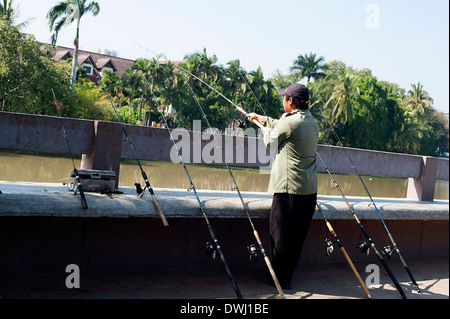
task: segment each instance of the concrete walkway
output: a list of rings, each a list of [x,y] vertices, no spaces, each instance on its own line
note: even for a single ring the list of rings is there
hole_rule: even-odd
[[[207,300],[237,299],[224,269],[214,269],[178,270],[158,270],[136,273],[105,273],[94,275],[80,275],[81,289],[68,289],[65,284],[67,273],[60,276],[46,276],[30,278],[0,278],[0,296],[4,299],[134,299]],[[304,299],[368,299],[347,264],[337,264],[305,265],[300,264],[294,276],[291,291],[285,291],[287,299],[295,300]],[[408,263],[422,291],[418,293],[411,284],[409,277],[399,261],[388,261],[389,266],[400,283],[408,299],[449,299],[449,258],[409,259]],[[251,300],[270,300],[279,299],[276,289],[263,283],[266,269],[259,266],[254,268],[232,269],[244,299]],[[373,300],[388,299],[397,300],[402,298],[383,269],[380,269],[380,285],[368,287]],[[369,263],[354,263],[364,281],[370,274],[364,272]],[[218,259],[214,263],[221,263]]]

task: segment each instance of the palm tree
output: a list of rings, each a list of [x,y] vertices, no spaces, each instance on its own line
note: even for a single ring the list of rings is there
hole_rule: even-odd
[[[141,120],[143,106],[146,101],[149,106],[153,100],[153,96],[152,92],[155,92],[157,85],[163,77],[162,75],[164,71],[163,66],[159,61],[159,57],[157,58],[152,58],[151,60],[143,59],[138,59],[135,63],[132,68],[135,72],[136,76],[140,79],[140,85],[139,92],[141,95],[141,102],[139,110],[139,120]]]
[[[219,78],[221,70],[216,64],[217,62],[217,57],[214,53],[211,57],[208,57],[207,53],[205,48],[202,53],[196,53],[185,57],[187,68],[195,75],[204,81],[208,82],[210,85],[217,81]],[[199,81],[194,81],[195,83]]]
[[[340,120],[343,124],[352,122],[353,117],[352,102],[358,99],[360,95],[360,90],[353,84],[355,76],[351,71],[345,68],[340,68],[336,79],[336,74],[332,74],[327,77],[327,81],[325,83],[333,85],[333,87],[331,96],[326,103],[325,107],[331,105],[332,115],[332,121]]]
[[[321,72],[324,68],[324,63],[325,59],[321,56],[319,57],[315,54],[311,53],[308,55],[299,55],[297,59],[294,62],[291,68],[291,72],[297,72],[300,80],[306,77],[309,85],[310,80],[324,76],[324,73]]]
[[[423,90],[423,86],[420,82],[416,85],[411,83],[412,90],[409,90],[405,99],[405,105],[415,114],[423,115],[428,108],[433,104],[433,100],[425,90]]]
[[[249,74],[251,78],[251,83],[249,83],[250,88],[255,96],[252,96],[255,100],[254,110],[252,111],[256,112],[256,106],[259,105],[262,109],[263,113],[267,113],[267,105],[265,105],[268,99],[269,92],[271,92],[271,87],[272,83],[269,81],[265,81],[263,71],[259,65],[255,71],[251,71]]]
[[[3,0],[0,4],[0,20],[4,20],[8,22],[9,24],[14,25],[16,19],[19,15],[19,7],[18,5],[15,9],[13,6],[13,0]],[[33,18],[30,18],[16,25],[20,29],[27,26],[32,19]]]
[[[53,45],[57,43],[58,34],[62,27],[69,25],[76,21],[77,27],[76,36],[74,42],[75,49],[72,68],[72,85],[75,85],[77,73],[76,69],[78,64],[79,36],[80,21],[83,16],[88,13],[92,13],[96,17],[100,11],[100,5],[96,2],[92,1],[87,4],[87,0],[68,0],[60,2],[50,9],[47,15],[50,31],[54,31],[51,40]]]
[[[233,99],[235,103],[240,104],[246,93],[247,89],[245,81],[241,78],[245,72],[240,65],[240,60],[234,60],[227,63],[228,67],[225,71],[225,83],[226,87],[233,93]]]
[[[103,75],[102,80],[107,90],[110,94],[118,99],[118,108],[120,112],[122,105],[122,100],[124,89],[125,84],[123,83],[124,79],[121,77],[119,77],[109,70],[106,70]]]
[[[393,129],[388,144],[390,151],[402,152],[403,153],[418,154],[420,150],[421,146],[421,139],[423,138],[423,134],[422,125],[414,120],[413,116],[406,110],[398,112],[397,118],[398,116],[400,118],[400,122],[397,128]]]
[[[129,103],[129,111],[128,115],[131,116],[131,111],[133,107],[133,100],[137,97],[139,96],[142,82],[142,79],[140,75],[137,71],[132,68],[128,68],[130,69],[125,70],[122,75],[121,77],[121,81],[124,86],[124,91],[127,95]]]

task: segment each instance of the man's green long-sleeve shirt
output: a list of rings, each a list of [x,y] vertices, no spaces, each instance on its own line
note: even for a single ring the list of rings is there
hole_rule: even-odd
[[[273,129],[264,135],[264,142],[267,148],[273,147],[277,147],[277,153],[272,168],[268,192],[271,193],[285,193],[297,195],[307,195],[316,194],[318,191],[316,155],[319,132],[319,128],[316,121],[309,111],[297,109],[291,113],[285,113],[279,120],[275,120],[269,117],[262,117],[262,124]]]

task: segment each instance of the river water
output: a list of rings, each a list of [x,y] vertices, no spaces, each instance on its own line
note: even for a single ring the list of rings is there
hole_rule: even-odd
[[[61,155],[32,153],[28,152],[19,152],[0,150],[0,181],[16,181],[54,183],[61,183],[68,182],[70,173],[73,169],[71,159]],[[182,165],[168,162],[142,161],[142,165],[149,178],[151,185],[155,188],[173,188],[186,189],[190,188],[190,184]],[[233,190],[233,183],[226,167],[213,165],[186,164],[196,189],[228,191]],[[406,198],[408,179],[363,176],[363,180],[373,197]],[[259,169],[235,167],[231,167],[232,172],[241,191],[260,192],[266,192],[269,180],[269,175],[260,173]],[[144,184],[140,171],[135,160],[123,160],[121,164],[119,186],[126,187],[132,187],[137,182]],[[335,174],[335,178],[346,196],[367,196],[358,176]],[[338,190],[331,188],[334,186],[328,174],[319,174],[319,195],[339,195]],[[436,199],[449,200],[449,181],[437,181],[435,195]],[[80,168],[81,158],[75,158],[75,167]]]

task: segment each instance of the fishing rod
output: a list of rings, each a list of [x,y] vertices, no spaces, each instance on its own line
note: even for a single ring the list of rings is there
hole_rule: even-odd
[[[321,208],[319,203],[317,203],[317,207],[323,218],[327,226],[335,241],[339,246],[341,251],[348,263],[365,293],[369,299],[371,299],[371,295],[361,277],[356,269],[345,248],[339,238],[337,234],[331,224],[326,217]],[[247,86],[250,90],[254,98],[259,106],[263,112],[266,117],[267,115],[259,100],[256,96],[254,92],[248,82],[242,74],[240,73],[241,76],[244,80]],[[327,255],[331,255],[334,249],[331,242],[328,240],[326,240],[327,246]]]
[[[339,238],[337,234],[331,224],[326,217],[321,208],[319,203],[317,203],[317,207],[325,222],[336,243],[337,243],[340,248],[341,251],[348,263],[365,293],[370,300],[372,298],[370,293],[361,277],[356,269],[345,248]],[[332,246],[332,242],[331,244],[327,239],[327,255],[331,255],[333,249],[331,248],[330,243]]]
[[[374,250],[381,263],[382,263],[400,294],[405,300],[407,298],[401,287],[381,254],[376,247],[367,231],[364,226],[360,222],[351,206],[346,199],[344,194],[335,180],[333,176],[329,170],[317,151],[317,156],[319,157],[326,168],[330,176],[341,193],[341,194],[348,206],[354,217],[360,226],[364,234],[368,240],[371,246]],[[182,70],[208,87],[218,94],[226,100],[235,107],[239,111],[247,117],[249,114],[241,107],[237,105],[224,95],[220,92],[207,83],[184,68],[180,66],[177,67]],[[257,125],[261,129],[266,128],[258,121],[254,120],[253,123]],[[367,251],[367,247],[365,246],[360,248]],[[148,49],[146,50],[155,53],[156,52],[154,52]]]
[[[367,254],[369,248],[372,247],[375,253],[387,272],[394,284],[403,299],[407,299],[406,295],[392,272],[389,267],[384,258],[382,253],[376,248],[375,244],[364,226],[358,218],[356,214],[339,185],[327,166],[322,158],[318,152],[317,155],[334,184],[336,189],[337,189],[344,200],[353,216],[359,225],[364,235],[369,242],[370,246],[367,246],[366,243],[362,243],[358,246],[361,250]]]
[[[118,120],[121,125],[124,135],[125,135],[131,149],[137,162],[146,185],[144,189],[141,188],[139,184],[135,184],[140,198],[144,195],[146,189],[148,189],[153,201],[155,207],[160,216],[163,223],[164,227],[168,227],[169,225],[161,208],[157,198],[147,176],[147,175],[143,169],[140,161],[125,128],[125,126],[122,121],[111,99],[111,98],[104,85],[100,75],[96,69],[90,58],[88,57],[90,63],[98,80],[101,84],[105,93],[107,96],[116,116]]]
[[[361,278],[349,256],[344,247],[340,241],[336,233],[326,218],[321,209],[319,205],[317,205],[326,223],[328,228],[334,237],[351,268],[357,278],[368,298],[370,299],[371,297],[370,293]],[[208,84],[191,73],[187,71],[187,73],[196,78],[206,85],[211,88],[222,96],[232,104],[237,107],[238,110],[246,116],[249,115],[240,107],[239,107]],[[262,110],[265,114],[265,112],[256,96],[246,80],[245,81],[246,85],[249,86],[253,96]],[[265,127],[260,123],[258,121],[254,121],[255,124],[261,128]],[[249,213],[245,208],[245,203],[243,202],[244,207],[247,214]],[[230,173],[235,183],[234,177],[231,172]],[[204,119],[206,116],[202,111]],[[242,197],[239,192],[241,200],[242,202]],[[250,218],[250,222],[253,226],[251,219]],[[239,191],[236,184],[236,189]],[[192,91],[191,87],[188,88]],[[196,98],[197,104],[198,102]]]
[[[266,116],[266,113],[259,100],[256,96],[250,85],[244,75],[238,70],[238,71],[240,75],[243,79],[246,85],[249,89],[256,102],[264,113]],[[254,111],[256,110],[256,106],[255,104]]]
[[[409,267],[403,257],[397,245],[396,241],[395,241],[377,207],[377,206],[359,172],[356,165],[348,153],[347,150],[338,135],[331,123],[327,120],[331,131],[336,138],[338,142],[341,146],[345,154],[349,160],[351,164],[351,166],[355,171],[359,178],[376,212],[379,217],[390,240],[395,250],[398,254],[402,263],[410,278],[413,284],[419,293],[422,293]],[[393,251],[388,246],[383,249],[383,253],[390,259],[392,255]]]
[[[194,184],[185,163],[172,133],[169,126],[163,111],[158,105],[156,97],[151,88],[151,93],[156,104],[158,110],[161,114],[161,116],[168,130],[170,136],[189,181],[191,186],[190,190],[192,190],[196,198],[203,216],[205,220],[211,236],[215,244],[215,250],[210,243],[206,244],[205,248],[205,253],[210,255],[215,254],[215,251],[218,251],[227,273],[229,277],[238,299],[243,299],[242,295],[223,252],[221,245],[220,245],[216,235],[207,215],[207,213],[200,199]]]
[[[330,176],[339,190],[340,190],[342,196],[346,202],[356,220],[360,226],[364,234],[368,240],[384,267],[388,273],[394,284],[402,297],[402,298],[406,299],[407,298],[401,287],[381,254],[376,247],[366,229],[361,223],[357,217],[351,206],[346,199],[344,194],[335,180],[333,176],[329,170],[317,151],[317,156],[319,157],[326,168]],[[215,89],[204,81],[194,75],[188,71],[183,68],[180,69],[187,71],[186,72],[206,85],[212,89],[224,98],[238,109],[243,114],[248,117],[248,113],[240,107],[238,106],[229,99]],[[253,123],[257,125],[259,128],[263,129],[264,125],[258,121],[254,119]],[[366,249],[365,247],[362,248]]]
[[[158,108],[167,127],[168,127],[171,138],[174,143],[186,173],[191,184],[192,189],[199,203],[203,216],[204,216],[212,237],[215,242],[220,255],[239,299],[241,298],[239,290],[227,263],[219,244],[218,246],[217,238],[214,232],[199,198],[194,185],[184,162],[170,130],[164,115],[159,108]],[[223,160],[226,165],[234,184],[234,187],[238,192],[240,199],[251,225],[255,237],[260,247],[260,250],[269,269],[271,275],[281,298],[285,298],[284,294],[265,250],[259,235],[256,229],[249,213],[246,208],[246,206],[241,194],[239,188],[230,168],[224,157],[223,151],[222,154]],[[211,131],[213,131],[208,119],[188,82],[186,81],[190,92],[196,102],[198,107],[202,114]],[[255,256],[257,252],[253,249],[256,247],[247,247],[252,256]],[[193,74],[180,66],[176,66],[180,69],[195,77]],[[220,145],[216,138],[215,134],[213,134],[214,139],[219,147]],[[229,101],[232,102],[219,92],[210,86],[213,89]],[[156,98],[152,90],[152,94],[156,103]],[[207,244],[205,250],[210,246]],[[146,78],[145,78],[148,84],[149,84]],[[169,62],[166,58],[167,63]]]
[[[82,208],[85,210],[89,208],[88,207],[85,195],[83,189],[80,177],[77,169],[75,163],[73,155],[69,141],[66,132],[63,120],[61,115],[60,108],[59,104],[56,98],[55,92],[54,91],[52,87],[51,91],[52,91],[56,106],[61,123],[64,138],[65,138],[68,148],[69,153],[71,158],[74,170],[76,184],[74,194],[76,194],[78,190],[80,194],[82,204]]]
[[[243,109],[239,106],[237,105],[228,98],[223,94],[213,87],[198,77],[179,65],[175,66],[201,82],[208,87],[218,94],[223,98],[234,106],[242,113],[247,116],[249,114]],[[149,52],[151,52],[156,55],[159,56],[157,53],[149,49],[138,43],[137,44]],[[166,60],[167,62],[171,62],[167,59]]]
[[[278,279],[273,268],[269,258],[267,255],[261,239],[259,234],[248,211],[247,206],[243,198],[240,190],[238,186],[235,178],[222,150],[222,159],[233,182],[234,188],[237,192],[244,210],[250,223],[254,235],[257,242],[259,246],[260,251],[263,256],[272,278],[281,298],[285,300],[285,296],[282,289]],[[212,133],[218,147],[221,147],[218,141],[207,117],[201,105],[196,97],[192,88],[186,80],[186,83],[190,92],[194,99],[207,125]],[[256,247],[252,246],[249,246],[248,249],[251,255],[251,259],[253,257],[257,258],[258,253]]]

